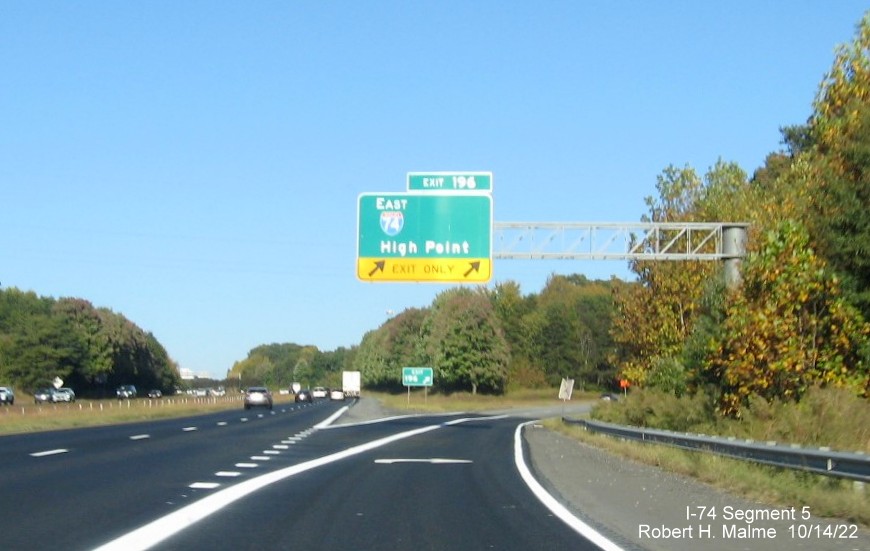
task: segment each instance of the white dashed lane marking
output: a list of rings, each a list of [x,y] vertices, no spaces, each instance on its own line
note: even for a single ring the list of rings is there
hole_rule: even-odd
[[[138,435],[134,435],[129,437],[130,440],[138,440],[149,439],[151,435],[147,434],[142,434]]]
[[[213,489],[219,487],[220,485],[219,483],[203,482],[197,482],[190,485],[189,487],[193,489]]]
[[[35,457],[43,457],[61,454],[67,453],[70,451],[66,449],[55,449],[53,450],[49,450],[38,452],[31,453],[30,456]]]
[[[219,471],[215,473],[215,476],[222,477],[231,477],[229,478],[241,476],[242,473],[237,471]]]

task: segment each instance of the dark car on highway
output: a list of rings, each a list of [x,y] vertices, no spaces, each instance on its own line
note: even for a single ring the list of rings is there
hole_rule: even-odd
[[[42,388],[34,392],[34,401],[36,404],[43,403],[50,403],[55,401],[55,390],[52,388]]]
[[[311,391],[308,389],[301,389],[296,393],[295,400],[297,403],[302,402],[313,403],[313,397]]]
[[[273,399],[269,390],[264,387],[249,387],[246,391],[244,401],[244,407],[246,410],[254,407],[266,407],[269,409],[273,409]]]
[[[137,388],[133,385],[122,385],[117,388],[116,393],[118,399],[132,399],[137,397]]]

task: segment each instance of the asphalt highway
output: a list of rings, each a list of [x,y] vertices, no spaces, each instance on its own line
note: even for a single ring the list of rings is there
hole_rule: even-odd
[[[277,405],[274,410],[231,411],[178,420],[0,437],[0,543],[3,549],[260,549],[449,549],[566,550],[598,549],[567,520],[545,507],[517,466],[517,426],[523,421],[515,417],[462,415],[398,417],[375,423],[326,426],[345,403],[324,401],[305,406]]]

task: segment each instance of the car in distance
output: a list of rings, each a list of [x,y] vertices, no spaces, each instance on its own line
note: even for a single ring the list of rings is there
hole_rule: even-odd
[[[54,402],[55,389],[50,388],[40,388],[34,392],[34,402],[37,404]]]
[[[12,389],[8,387],[0,387],[0,403],[7,405],[14,405],[14,393]]]
[[[57,389],[54,393],[52,401],[57,402],[73,402],[77,399],[74,392],[71,388],[64,387]]]
[[[326,388],[322,387],[315,387],[312,391],[312,397],[316,399],[324,398],[328,398],[328,392]]]
[[[269,390],[264,387],[249,387],[246,391],[244,401],[244,408],[247,410],[253,407],[266,407],[271,410],[273,406],[273,399]]]
[[[118,399],[132,399],[137,397],[137,388],[133,385],[122,385],[117,388],[116,393]]]
[[[295,402],[298,403],[303,402],[312,403],[313,399],[312,392],[308,389],[301,389],[296,392],[295,398]]]
[[[344,401],[346,397],[345,396],[344,391],[339,389],[334,389],[330,391],[330,400],[337,401]]]
[[[162,398],[162,392],[159,390],[155,389],[148,391],[148,398],[155,399]]]

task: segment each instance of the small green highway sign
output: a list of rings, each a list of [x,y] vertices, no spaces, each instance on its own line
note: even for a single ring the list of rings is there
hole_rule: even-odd
[[[402,281],[479,283],[491,280],[492,264],[492,195],[484,193],[410,193],[364,193],[359,196],[358,213],[357,276],[362,281]]]
[[[403,385],[407,387],[432,386],[434,379],[433,368],[429,367],[404,367],[402,370]]]
[[[407,176],[407,191],[432,191],[455,192],[486,192],[491,193],[493,188],[493,172],[484,172],[466,171],[464,172],[409,172]]]

